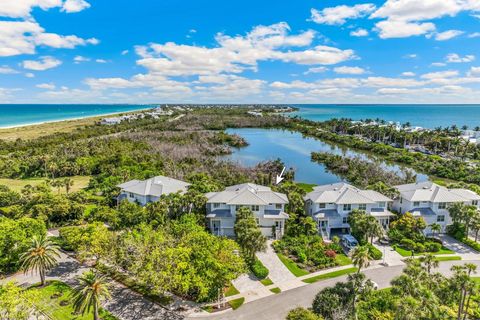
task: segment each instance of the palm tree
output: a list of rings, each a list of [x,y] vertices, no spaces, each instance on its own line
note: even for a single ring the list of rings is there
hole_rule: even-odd
[[[441,229],[441,225],[437,223],[433,223],[430,225],[434,238],[436,234],[440,233]]]
[[[32,273],[35,271],[39,273],[41,281],[41,285],[44,286],[45,282],[46,272],[51,269],[57,264],[57,260],[60,256],[59,253],[58,246],[54,244],[43,235],[39,237],[34,236],[32,239],[32,242],[29,249],[24,253],[20,256],[21,268],[26,274],[30,269]]]
[[[357,273],[360,273],[361,269],[364,268],[368,267],[370,263],[369,256],[369,250],[368,246],[358,246],[353,250],[352,255],[352,261],[353,263],[358,269]]]
[[[99,310],[102,300],[107,299],[111,297],[106,279],[104,276],[98,274],[92,270],[89,271],[85,272],[78,278],[79,283],[72,294],[74,307],[76,312],[81,312],[82,316],[93,308],[94,320],[99,320]]]
[[[431,270],[434,268],[436,268],[439,266],[439,262],[435,257],[434,255],[430,254],[426,254],[426,255],[419,258],[420,261],[423,265],[427,271],[428,274],[431,274]]]
[[[74,180],[70,178],[65,178],[63,181],[63,185],[64,185],[66,190],[66,194],[68,194],[70,192],[71,188],[74,184]]]

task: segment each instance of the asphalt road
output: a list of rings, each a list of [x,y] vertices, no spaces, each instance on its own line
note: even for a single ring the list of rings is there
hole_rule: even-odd
[[[248,320],[284,320],[289,311],[296,307],[310,307],[315,296],[320,290],[328,286],[332,286],[337,282],[346,280],[347,276],[342,276],[334,279],[330,279],[294,289],[251,302],[242,306],[236,310],[221,314],[208,316],[202,319],[241,320],[243,319]],[[387,267],[369,270],[365,271],[366,276],[378,284],[379,288],[389,287],[392,279],[402,273],[403,266],[396,266],[394,267]],[[472,263],[477,265],[479,274],[480,274],[480,260],[476,261],[450,261],[440,262],[440,266],[437,271],[447,276],[451,275],[450,268],[454,265],[462,265],[467,262]]]

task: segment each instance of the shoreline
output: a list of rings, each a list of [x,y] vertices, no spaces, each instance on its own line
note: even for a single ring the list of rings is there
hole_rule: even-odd
[[[154,109],[154,107],[150,107],[148,108],[134,109],[129,111],[125,111],[106,113],[98,114],[79,117],[59,119],[42,121],[23,124],[14,125],[6,126],[1,126],[0,124],[0,133],[1,135],[1,130],[6,129],[10,129],[23,128],[31,126],[43,125],[45,124],[62,122],[67,121],[71,121],[84,120],[90,118],[95,118],[107,116],[126,114],[134,112],[144,111]]]

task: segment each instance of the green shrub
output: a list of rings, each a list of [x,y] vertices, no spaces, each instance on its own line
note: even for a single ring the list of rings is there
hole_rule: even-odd
[[[400,246],[408,250],[415,250],[416,244],[413,240],[405,238],[403,238],[400,242]]]
[[[418,253],[425,252],[425,250],[426,250],[424,245],[421,243],[416,243],[414,249],[414,251]]]
[[[425,250],[429,252],[439,252],[442,247],[443,246],[439,243],[435,242],[426,242],[425,245]]]
[[[370,258],[374,260],[379,260],[381,259],[383,255],[381,251],[377,248],[371,244],[368,244],[369,254]]]
[[[268,276],[269,272],[269,270],[262,264],[260,260],[256,259],[255,260],[251,265],[250,268],[253,274],[259,279],[264,279]]]

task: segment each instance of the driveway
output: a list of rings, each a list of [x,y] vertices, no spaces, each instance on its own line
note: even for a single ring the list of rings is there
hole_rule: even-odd
[[[271,240],[268,243],[266,252],[258,252],[257,255],[258,258],[264,265],[269,271],[269,277],[274,283],[278,284],[287,282],[297,279],[285,266],[280,260],[271,245]]]
[[[310,307],[315,296],[321,289],[335,285],[335,283],[346,280],[346,276],[336,278],[318,282],[293,289],[252,302],[245,305],[234,311],[227,312],[220,315],[213,315],[205,317],[205,319],[226,320],[248,320],[252,319],[259,320],[284,320],[289,311],[297,306],[304,307]],[[385,288],[389,286],[392,279],[402,273],[403,266],[394,266],[392,267],[377,268],[365,271],[366,276],[378,284],[380,288]],[[436,270],[447,276],[451,275],[450,268],[454,265],[462,265],[466,262],[458,261],[446,261],[440,263],[440,267]],[[480,268],[480,260],[472,262]],[[199,319],[193,317],[190,319]]]
[[[399,253],[394,250],[392,246],[387,245],[377,244],[375,242],[374,246],[381,251],[383,256],[379,263],[385,262],[388,266],[402,266],[406,264],[401,260],[405,258],[403,257],[399,254]]]
[[[452,250],[457,254],[462,255],[474,255],[478,257],[480,260],[480,255],[477,251],[446,234],[442,234],[438,236],[442,241],[444,246]]]

